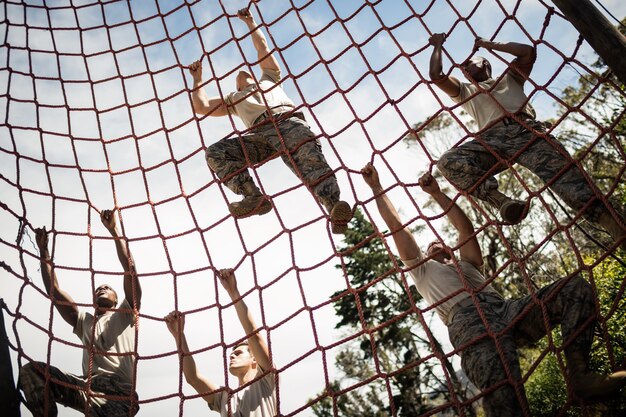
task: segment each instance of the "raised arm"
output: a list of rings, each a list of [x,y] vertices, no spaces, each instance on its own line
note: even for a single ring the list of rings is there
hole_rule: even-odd
[[[48,234],[45,227],[35,229],[36,242],[40,252],[40,267],[43,282],[47,292],[59,313],[64,320],[74,328],[76,325],[78,317],[78,309],[74,301],[69,294],[60,288],[58,282],[55,271],[52,267],[52,263],[48,249]]]
[[[192,104],[195,113],[203,115],[207,115],[216,117],[228,115],[225,101],[220,97],[216,97],[210,98],[207,96],[203,86],[204,83],[202,73],[202,64],[201,59],[192,63],[188,68],[193,79]]]
[[[429,76],[432,82],[439,88],[451,97],[457,97],[460,93],[460,82],[457,78],[447,75],[443,72],[442,55],[443,44],[445,41],[445,34],[441,33],[437,33],[430,37],[429,42],[434,48],[430,60]]]
[[[123,286],[126,299],[131,307],[140,308],[142,292],[139,280],[138,280],[134,262],[126,241],[117,228],[117,222],[113,210],[103,210],[101,213],[101,221],[114,239],[118,258],[124,270],[124,282]]]
[[[446,195],[441,190],[435,178],[429,173],[425,173],[419,180],[419,184],[422,189],[431,196],[446,213],[447,218],[459,234],[457,245],[462,245],[460,248],[460,258],[472,264],[478,268],[482,266],[483,262],[481,249],[474,233],[474,229],[473,225],[465,213],[461,210],[459,206],[455,203]]]
[[[262,69],[281,70],[278,62],[274,56],[270,51],[266,38],[262,31],[255,21],[253,16],[247,7],[238,11],[238,16],[247,26],[251,32],[252,41],[258,55],[259,64]]]
[[[164,318],[168,329],[174,338],[176,343],[177,349],[180,356],[182,358],[183,372],[185,379],[202,397],[207,403],[212,404],[214,400],[214,394],[208,392],[214,392],[220,388],[218,385],[206,379],[198,372],[195,361],[192,356],[189,349],[184,331],[185,320],[183,315],[177,311],[173,311]]]
[[[501,43],[487,40],[479,37],[475,42],[475,49],[481,48],[481,47],[491,51],[498,51],[514,55],[516,58],[512,63],[512,67],[515,72],[517,78],[521,81],[526,80],[529,76],[534,64],[536,57],[536,51],[534,47],[530,45],[520,43],[512,42]]]
[[[400,258],[404,260],[410,260],[422,257],[422,254],[410,230],[403,226],[397,211],[385,193],[380,183],[378,172],[372,164],[368,163],[361,171],[364,179],[374,194],[377,207],[390,232],[398,250]]]
[[[255,332],[258,328],[250,311],[240,295],[237,285],[235,273],[232,269],[221,269],[218,274],[219,280],[233,302],[235,302],[234,306],[239,320],[246,335],[248,335],[248,346],[257,363],[262,369],[266,371],[272,368],[273,364],[270,356],[267,344],[260,332]]]

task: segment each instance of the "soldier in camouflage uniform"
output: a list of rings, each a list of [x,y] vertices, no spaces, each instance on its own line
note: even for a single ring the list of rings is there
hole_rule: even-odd
[[[455,258],[453,250],[442,242],[437,241],[430,244],[424,257],[411,231],[404,223],[386,195],[374,167],[368,164],[362,171],[365,180],[372,190],[381,216],[390,232],[402,260],[428,307],[433,307],[448,328],[450,339],[461,358],[462,368],[472,382],[484,392],[483,405],[486,417],[527,416],[529,412],[519,365],[517,349],[541,339],[551,328],[545,329],[546,322],[553,326],[560,323],[567,368],[567,382],[575,396],[584,401],[595,400],[616,394],[626,383],[626,370],[607,375],[598,375],[589,371],[588,362],[593,334],[595,311],[591,286],[578,275],[560,280],[537,291],[533,295],[517,300],[506,300],[488,284],[482,273],[482,254],[472,223],[462,210],[441,191],[435,179],[428,173],[420,178],[419,184],[440,206],[459,235],[455,246],[460,258]]]
[[[194,79],[192,98],[194,111],[199,114],[211,116],[225,116],[231,114],[238,116],[249,129],[249,133],[235,138],[226,138],[208,147],[205,157],[209,166],[225,185],[237,194],[244,196],[243,200],[229,204],[229,211],[236,218],[265,214],[271,210],[271,202],[259,189],[248,172],[248,167],[280,156],[291,169],[313,192],[329,213],[333,233],[344,233],[352,216],[352,208],[344,201],[340,201],[340,193],[335,175],[322,154],[320,142],[310,129],[301,112],[295,111],[294,103],[288,98],[279,84],[281,77],[279,63],[270,51],[264,35],[247,9],[242,9],[237,13],[250,29],[253,43],[258,54],[259,64],[263,72],[258,82],[248,71],[240,71],[237,77],[237,91],[222,97],[207,98],[203,85],[201,59],[188,67]]]
[[[484,58],[476,56],[462,64],[461,68],[469,83],[460,82],[457,78],[445,75],[442,69],[442,46],[445,40],[445,34],[435,34],[429,39],[434,48],[430,63],[430,76],[436,86],[445,92],[467,112],[477,123],[479,130],[475,139],[451,149],[442,155],[438,163],[438,168],[446,178],[458,188],[498,208],[504,221],[513,224],[520,222],[526,215],[529,203],[511,199],[498,191],[498,184],[494,176],[508,168],[509,164],[519,163],[541,178],[561,199],[576,211],[584,210],[583,214],[587,219],[604,227],[618,243],[626,238],[621,213],[613,215],[603,202],[603,195],[555,137],[548,133],[546,124],[535,120],[535,112],[524,92],[523,86],[531,71],[536,57],[536,52],[532,46],[513,42],[501,43],[477,39],[475,49],[482,48],[513,54],[516,58],[502,76],[495,80],[491,77],[491,64]]]
[[[114,213],[110,210],[102,210],[101,220],[114,239],[119,260],[124,270],[124,286],[125,300],[116,309],[118,298],[116,292],[108,285],[100,285],[94,292],[95,315],[79,311],[72,297],[60,287],[48,251],[48,235],[45,228],[36,229],[36,239],[40,252],[42,279],[47,292],[60,315],[73,329],[84,345],[83,356],[83,376],[72,375],[42,362],[30,362],[21,367],[17,386],[24,392],[25,404],[35,417],[52,417],[58,414],[57,403],[83,412],[86,416],[109,417],[127,417],[135,415],[139,408],[137,395],[134,390],[136,316],[141,300],[141,289],[130,252],[126,243],[117,228]]]

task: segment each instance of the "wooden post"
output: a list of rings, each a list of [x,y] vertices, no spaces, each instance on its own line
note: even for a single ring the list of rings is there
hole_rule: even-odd
[[[622,83],[626,86],[626,39],[589,0],[553,0],[553,2],[561,11],[578,31],[598,54]]]
[[[20,403],[17,390],[14,383],[13,377],[11,360],[9,352],[9,348],[8,339],[5,327],[3,312],[4,300],[0,298],[0,414],[4,417],[20,417]]]

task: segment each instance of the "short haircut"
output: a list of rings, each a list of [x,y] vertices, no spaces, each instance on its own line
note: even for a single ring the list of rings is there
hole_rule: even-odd
[[[243,341],[233,346],[232,351],[235,351],[238,347],[245,346],[250,352],[249,345],[249,344],[247,340],[245,341]]]
[[[119,296],[117,292],[111,285],[104,283],[95,288],[94,293],[101,287],[105,286],[109,288],[115,295],[115,303],[114,307],[118,307],[117,306],[119,300]]]

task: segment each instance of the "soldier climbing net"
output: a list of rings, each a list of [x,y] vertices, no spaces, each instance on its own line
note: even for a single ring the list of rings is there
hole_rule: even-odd
[[[215,269],[235,267],[241,291],[263,329],[280,379],[277,395],[281,415],[349,415],[346,404],[364,403],[393,415],[416,415],[404,401],[400,379],[413,369],[420,378],[408,394],[419,400],[421,414],[472,415],[483,394],[467,389],[443,327],[403,280],[390,283],[401,269],[372,274],[370,283],[357,286],[350,265],[363,260],[364,246],[386,234],[358,170],[373,160],[409,227],[428,226],[417,233],[448,239],[440,210],[431,209],[416,185],[419,174],[432,168],[442,151],[472,135],[468,118],[428,82],[429,36],[437,31],[447,33],[446,57],[460,63],[469,56],[476,36],[536,44],[539,58],[526,90],[541,119],[552,118],[555,130],[583,167],[593,170],[606,199],[623,196],[625,95],[609,73],[594,69],[595,56],[560,13],[547,1],[394,1],[345,2],[328,0],[186,1],[9,0],[0,5],[2,46],[0,50],[0,241],[3,303],[14,367],[36,359],[80,375],[82,348],[50,303],[41,282],[33,229],[45,225],[51,230],[51,252],[60,282],[83,309],[92,309],[92,292],[102,281],[111,281],[121,294],[121,280],[113,244],[98,220],[100,210],[115,207],[135,260],[144,292],[139,322],[135,384],[143,415],[206,412],[203,401],[183,381],[175,348],[162,319],[172,309],[186,313],[186,331],[200,372],[218,384],[237,389],[227,372],[228,350],[243,336],[231,305],[214,276]],[[190,100],[191,78],[185,66],[202,56],[208,95],[222,95],[234,89],[234,77],[240,69],[254,70],[257,60],[246,27],[236,18],[236,10],[249,5],[283,68],[284,88],[305,114],[339,180],[343,198],[357,206],[381,231],[349,236],[350,244],[329,232],[327,217],[305,186],[278,160],[252,167],[253,178],[272,199],[274,210],[264,216],[235,221],[228,213],[227,204],[237,198],[207,169],[203,150],[213,142],[245,130],[235,119],[194,116]],[[625,280],[608,278],[624,270],[604,237],[567,209],[521,168],[501,186],[533,197],[532,213],[519,228],[501,226],[494,215],[449,189],[474,214],[493,283],[510,296],[522,295],[555,278],[580,273],[592,283],[600,316],[594,352],[607,360],[594,364],[603,371],[615,369],[623,358],[626,340],[619,330]],[[393,361],[377,339],[386,329],[407,320],[421,343],[418,357]],[[386,306],[363,302],[366,291],[386,291],[395,285],[405,299],[418,301],[388,320],[375,317]],[[548,337],[522,364],[530,400],[536,376],[554,352],[561,353],[558,337]],[[368,350],[362,373],[346,373],[347,351]],[[356,320],[336,331],[339,303],[353,304]],[[558,416],[575,408],[561,385]],[[496,74],[504,68],[503,56],[490,57]],[[556,375],[566,376],[563,360],[555,361]],[[383,245],[388,261],[395,260],[391,246]],[[373,386],[376,399],[365,394]]]

